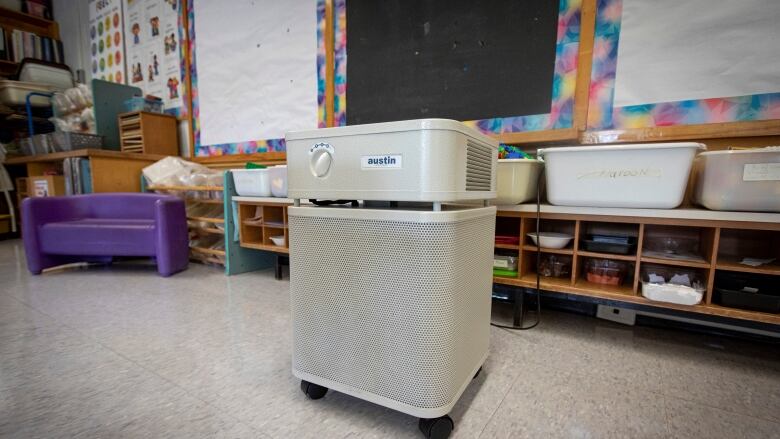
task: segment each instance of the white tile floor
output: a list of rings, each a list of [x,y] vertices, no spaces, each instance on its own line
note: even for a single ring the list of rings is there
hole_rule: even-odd
[[[167,279],[157,276],[153,267],[122,265],[65,271],[30,277],[25,268],[20,241],[0,242],[0,437],[76,437],[377,438],[420,437],[414,418],[333,392],[317,402],[305,399],[290,372],[290,336],[288,281],[275,281],[271,270],[226,278],[218,269],[192,264],[189,270]],[[780,438],[780,347],[773,345],[641,327],[633,328],[559,312],[546,312],[541,327],[519,334],[493,328],[490,356],[483,372],[470,386],[452,413],[457,425],[453,437],[550,438]]]

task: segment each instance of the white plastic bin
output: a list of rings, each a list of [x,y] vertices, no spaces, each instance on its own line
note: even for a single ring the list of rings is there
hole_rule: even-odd
[[[681,143],[637,144],[563,147],[542,149],[538,151],[539,157],[544,159],[546,170],[547,198],[553,205],[602,207],[649,208],[674,208],[680,205],[683,199],[694,156],[699,149],[707,149],[701,143]]]
[[[695,162],[696,178],[694,197],[695,202],[709,209],[718,210],[780,212],[780,147],[769,147],[759,149],[709,152],[701,154]]]
[[[270,183],[269,168],[264,169],[236,169],[232,171],[236,192],[241,196],[248,196],[267,197],[271,196],[271,187]]]
[[[45,84],[7,80],[0,80],[0,103],[10,106],[24,106],[26,102],[26,97],[28,93],[33,92],[49,93],[53,91],[52,87]],[[31,105],[37,107],[46,107],[51,105],[50,98],[38,96],[31,97]]]
[[[496,204],[501,205],[517,204],[536,199],[537,187],[539,175],[544,166],[541,161],[532,159],[499,159],[497,165],[497,193]]]
[[[275,197],[287,197],[287,165],[279,165],[268,168],[267,167],[270,181],[270,186],[271,194]]]
[[[47,65],[34,61],[25,62],[22,66],[19,75],[19,80],[28,83],[35,83],[49,86],[58,90],[64,90],[74,86],[72,73],[66,68]]]

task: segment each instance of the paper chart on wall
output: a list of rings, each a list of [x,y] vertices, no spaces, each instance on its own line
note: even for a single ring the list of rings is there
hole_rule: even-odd
[[[775,93],[780,91],[780,4],[777,0],[730,0],[713,3],[709,0],[623,0],[614,95],[614,107],[621,107],[666,102]]]
[[[165,109],[181,107],[183,88],[181,81],[180,60],[180,40],[178,28],[179,0],[124,0],[125,8],[125,36],[126,34],[128,84],[142,88],[145,95],[153,95],[163,99]]]
[[[200,145],[214,145],[259,140],[283,138],[287,131],[318,128],[317,77],[317,0],[278,1],[274,0],[237,0],[227,3],[204,0],[194,0],[194,24],[197,41],[194,54],[197,65],[197,91],[199,103]]]
[[[123,36],[123,14],[121,0],[89,0],[89,39],[91,58],[90,66],[93,78],[119,83],[124,83],[126,78],[125,71],[125,56]]]

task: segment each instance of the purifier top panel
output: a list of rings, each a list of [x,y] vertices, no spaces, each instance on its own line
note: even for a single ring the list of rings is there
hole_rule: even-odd
[[[497,141],[477,130],[455,120],[431,118],[429,119],[420,119],[368,124],[288,132],[285,136],[286,141],[297,140],[316,139],[325,136],[330,137],[363,135],[412,131],[433,130],[446,130],[458,132],[489,144],[496,143],[497,149]]]
[[[495,198],[497,141],[459,122],[442,119],[424,119],[332,128],[291,133],[287,134],[288,196],[292,198],[331,200],[367,200],[449,202]]]

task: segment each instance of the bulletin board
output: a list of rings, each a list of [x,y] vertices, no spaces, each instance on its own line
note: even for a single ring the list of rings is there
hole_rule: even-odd
[[[716,8],[709,0],[658,0],[651,2],[643,0],[598,0],[587,125],[589,130],[616,130],[780,119],[780,25],[780,3],[775,0],[734,0],[718,2]]]
[[[144,95],[153,95],[162,98],[166,112],[179,116],[186,116],[186,106],[184,102],[186,92],[182,64],[184,58],[182,16],[183,6],[180,0],[123,0],[124,14],[124,27],[126,39],[127,84],[142,88]]]
[[[486,133],[496,134],[572,128],[580,36],[581,0],[560,0],[557,4],[544,0],[522,2],[497,0],[489,2],[431,0],[402,0],[380,4],[342,0],[335,0],[335,66],[334,125],[429,117],[444,117],[462,120]],[[411,77],[428,79],[412,84]],[[382,111],[376,110],[377,102],[382,102]]]
[[[204,0],[187,0],[194,151],[196,156],[213,156],[285,150],[284,133],[291,130],[312,129],[325,126],[325,37],[325,0],[296,0],[288,2],[269,0],[239,0],[227,3]]]
[[[122,0],[89,0],[89,42],[91,58],[90,63],[93,78],[124,84],[126,79],[125,68],[125,54],[124,45]]]

